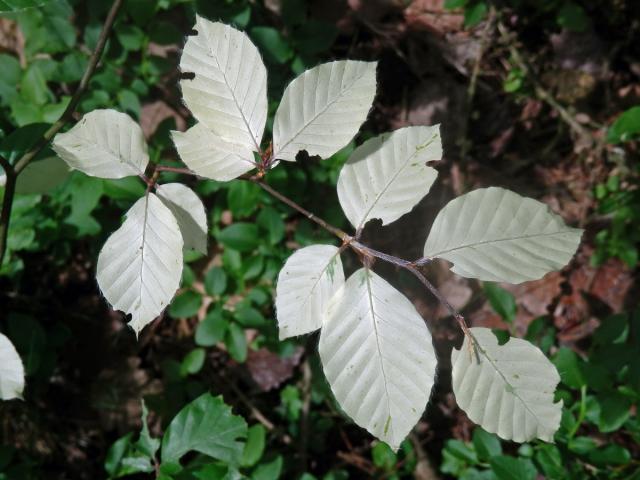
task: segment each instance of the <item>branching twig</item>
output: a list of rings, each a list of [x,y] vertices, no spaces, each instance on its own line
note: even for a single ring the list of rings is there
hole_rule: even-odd
[[[7,177],[0,220],[0,265],[2,265],[6,250],[6,245],[12,205],[15,192],[15,184],[17,177],[27,166],[49,143],[52,139],[66,124],[72,117],[85,91],[101,57],[114,22],[123,0],[114,0],[105,22],[93,54],[76,90],[65,110],[59,119],[49,128],[35,145],[29,150],[12,166],[4,158],[2,164]]]
[[[536,96],[541,100],[547,103],[552,109],[556,111],[562,120],[581,138],[592,139],[592,134],[576,121],[573,115],[552,96],[542,85],[535,76],[533,71],[529,64],[513,42],[505,25],[500,20],[497,23],[498,30],[502,39],[508,46],[512,58],[520,70],[526,75],[533,86]]]
[[[428,264],[432,259],[428,258],[421,258],[414,261],[410,261],[384,253],[360,243],[357,239],[359,235],[352,237],[345,232],[313,214],[288,197],[279,192],[262,180],[263,174],[257,175],[241,175],[239,179],[255,183],[271,195],[316,223],[329,232],[333,234],[343,241],[342,250],[349,247],[361,256],[361,260],[373,262],[375,257],[409,271],[443,304],[458,323],[463,332],[469,339],[471,345],[473,346],[475,342],[470,332],[463,315],[455,309],[437,289],[420,271],[418,267]],[[183,169],[179,172],[191,175],[197,175],[188,169]]]

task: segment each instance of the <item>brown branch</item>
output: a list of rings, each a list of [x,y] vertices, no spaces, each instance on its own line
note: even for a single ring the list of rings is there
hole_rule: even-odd
[[[2,164],[7,176],[2,208],[0,215],[0,267],[4,259],[13,200],[15,192],[15,184],[17,177],[38,154],[48,145],[51,140],[71,119],[85,91],[101,57],[118,12],[123,0],[114,0],[106,19],[95,49],[91,57],[88,65],[74,94],[62,115],[44,134],[37,143],[18,160],[15,165],[7,167],[8,163],[5,158]]]
[[[556,111],[562,120],[581,138],[593,140],[590,132],[577,122],[573,115],[552,96],[543,86],[534,74],[533,70],[524,56],[518,49],[511,38],[508,30],[502,22],[498,20],[497,25],[502,41],[507,44],[513,60],[516,64],[528,78],[532,85],[535,93],[538,98],[548,104],[552,109]]]
[[[420,271],[418,267],[428,264],[432,259],[428,258],[421,258],[414,261],[410,261],[381,252],[365,245],[356,240],[359,235],[354,238],[342,230],[330,224],[321,218],[316,216],[288,197],[279,192],[262,180],[264,173],[253,175],[246,174],[237,178],[240,180],[251,181],[265,190],[271,195],[316,223],[343,241],[342,250],[349,247],[360,255],[362,262],[372,261],[374,257],[408,270],[443,304],[458,323],[464,334],[469,338],[473,346],[474,340],[470,332],[463,315],[455,309],[437,289]],[[198,174],[188,169],[182,169],[178,172],[194,176]]]

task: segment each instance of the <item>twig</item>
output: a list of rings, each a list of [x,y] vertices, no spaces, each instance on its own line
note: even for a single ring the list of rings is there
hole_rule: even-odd
[[[457,322],[465,335],[469,338],[471,349],[475,345],[475,341],[469,330],[463,315],[455,309],[437,289],[420,271],[417,267],[428,264],[432,259],[428,258],[421,258],[414,261],[410,261],[381,252],[365,245],[356,240],[358,232],[354,238],[345,232],[313,214],[288,197],[279,192],[262,180],[263,173],[258,175],[241,175],[238,179],[252,182],[261,187],[271,195],[316,223],[343,241],[342,250],[349,247],[361,256],[362,261],[373,263],[373,259],[377,258],[407,270],[413,274],[447,309]],[[188,169],[183,169],[179,172],[191,175],[197,175]]]
[[[467,91],[467,96],[466,101],[467,111],[463,125],[463,130],[461,134],[460,147],[460,158],[464,160],[469,152],[470,144],[468,137],[469,124],[469,120],[472,115],[473,106],[480,69],[481,62],[488,46],[491,33],[493,29],[495,13],[495,9],[491,6],[488,19],[485,24],[481,34],[480,46],[479,51],[474,63]]]
[[[581,138],[592,139],[591,133],[578,123],[568,110],[557,101],[542,85],[535,76],[532,68],[518,49],[510,37],[508,30],[502,22],[498,20],[497,25],[501,37],[504,43],[507,44],[513,60],[516,64],[528,78],[534,88],[534,92],[539,99],[547,103],[552,109],[556,111],[562,120]]]
[[[12,166],[4,159],[2,164],[7,177],[0,220],[0,265],[2,265],[5,255],[8,231],[15,188],[15,184],[17,177],[38,154],[48,145],[51,140],[67,123],[72,117],[85,91],[101,57],[114,22],[123,0],[114,0],[106,19],[98,41],[86,69],[74,94],[62,115],[44,134],[36,144],[28,151]]]

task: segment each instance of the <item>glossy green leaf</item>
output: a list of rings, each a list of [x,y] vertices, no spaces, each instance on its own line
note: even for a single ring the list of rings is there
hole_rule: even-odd
[[[223,402],[222,397],[214,397],[210,394],[206,393],[190,403],[179,412],[169,425],[163,437],[162,443],[161,456],[163,462],[178,462],[183,455],[190,451],[196,451],[225,462],[233,464],[237,464],[241,457],[243,450],[243,444],[240,440],[245,438],[247,433],[247,424],[241,417],[233,415],[230,407]]]

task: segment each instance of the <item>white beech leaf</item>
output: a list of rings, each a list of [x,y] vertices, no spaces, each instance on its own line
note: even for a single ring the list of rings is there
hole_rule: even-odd
[[[137,201],[126,214],[126,219],[120,228],[109,237],[99,255],[96,275],[99,286],[107,301],[116,309],[131,315],[130,325],[136,333],[158,316],[170,302],[179,286],[183,265],[183,241],[177,221],[171,212],[156,195],[150,193]]]
[[[6,336],[0,333],[0,399],[4,400],[8,400],[16,398],[22,398],[22,394],[24,387],[25,372],[22,361],[14,346]]]
[[[224,141],[200,122],[184,132],[171,131],[172,139],[181,159],[192,171],[201,176],[219,181],[230,181],[255,168],[253,153],[250,148]]]
[[[439,212],[433,224],[424,248],[424,257],[445,259],[454,264],[450,270],[462,276],[489,281],[516,283],[539,279],[547,273],[561,268],[569,262],[579,245],[583,230],[569,227],[564,222],[561,217],[551,212],[548,206],[536,200],[524,197],[503,188],[492,187],[475,190],[451,201]]]
[[[360,269],[351,276],[332,299],[321,331],[319,350],[325,375],[340,406],[356,423],[397,450],[400,444],[420,418],[428,401],[434,381],[436,365],[436,358],[430,333],[423,320],[409,300],[383,279],[370,270]]]
[[[331,298],[344,283],[344,273],[338,247],[327,245],[313,245],[298,250],[289,257],[279,273],[276,292],[276,308],[280,340],[309,333],[321,327],[323,318]]]
[[[512,338],[504,345],[499,345],[496,337],[490,329],[475,327],[470,329],[475,341],[476,353],[469,350],[469,340],[466,336],[461,350],[452,349],[452,379],[453,391],[457,402],[471,420],[489,432],[494,433],[506,440],[523,442],[538,438],[550,442],[559,426],[561,417],[562,401],[554,403],[554,391],[561,378],[555,367],[539,348],[522,339]]]
[[[115,179],[143,174],[149,161],[147,147],[141,127],[126,114],[114,110],[98,109],[86,114],[72,129],[65,133],[60,133],[55,136],[52,145],[53,150],[72,168],[79,170],[88,175],[102,178]]]
[[[302,150],[306,150],[310,156],[318,155],[322,158],[328,158],[349,143],[355,135],[366,118],[376,93],[376,62],[343,60],[322,64],[304,72],[290,83],[286,88],[275,116],[273,128],[274,158],[291,161],[295,161],[296,154]]]
[[[362,227],[369,219],[380,218],[383,225],[389,224],[410,211],[429,191],[437,176],[437,170],[426,165],[427,161],[440,160],[442,156],[442,145],[438,126],[413,126],[386,133],[368,140],[356,148],[340,172],[337,188],[340,203],[347,217],[355,228]]]
[[[259,53],[246,34],[221,23],[214,23],[197,15],[194,29],[199,33],[188,38],[181,57],[180,66],[182,72],[196,74],[194,79],[183,79],[180,83],[184,101],[196,119],[225,141],[258,151],[267,118],[267,97],[266,90],[267,72]]]
[[[178,223],[183,239],[185,249],[193,249],[204,254],[207,254],[207,233],[208,233],[206,212],[203,204],[199,197],[191,189],[180,183],[172,183],[168,184],[159,185],[157,189],[157,195],[171,211]]]

